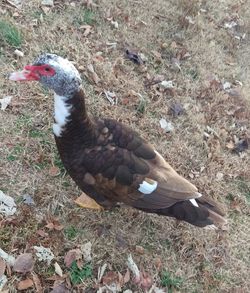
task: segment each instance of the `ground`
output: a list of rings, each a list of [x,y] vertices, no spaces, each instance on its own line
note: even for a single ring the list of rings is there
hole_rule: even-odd
[[[250,16],[247,1],[197,1],[193,0],[121,1],[54,1],[54,7],[41,6],[41,1],[23,1],[21,9],[14,8],[10,1],[3,1],[0,8],[0,98],[12,95],[12,101],[5,111],[0,110],[0,189],[6,194],[13,197],[17,204],[17,214],[7,217],[0,214],[0,248],[16,257],[25,252],[31,252],[35,258],[34,245],[49,247],[56,257],[50,265],[37,259],[32,272],[25,274],[16,273],[9,269],[5,271],[8,281],[4,289],[15,293],[21,280],[32,279],[34,283],[26,292],[50,292],[56,279],[67,285],[71,292],[96,292],[99,285],[104,287],[105,277],[98,286],[97,271],[105,263],[113,281],[119,272],[124,275],[127,269],[126,259],[130,253],[140,269],[148,273],[154,284],[165,292],[250,292],[249,269],[250,230],[249,225],[250,178],[248,145],[249,141],[250,69]],[[136,130],[153,144],[177,171],[197,186],[201,192],[212,197],[224,206],[229,223],[229,231],[211,231],[198,228],[166,218],[145,214],[129,208],[101,212],[81,209],[73,202],[81,193],[64,170],[57,153],[51,128],[53,121],[53,99],[51,93],[34,83],[14,83],[8,80],[8,74],[31,62],[40,52],[53,52],[66,57],[73,61],[81,73],[86,94],[88,109],[93,115],[118,119]],[[66,268],[64,257],[69,250],[79,247],[89,241],[92,245],[92,261],[79,264],[82,280],[73,280],[77,267]],[[122,286],[122,290],[130,289],[134,292],[142,292],[143,288],[134,282],[132,277]],[[127,58],[125,50],[130,50],[145,60],[145,64],[137,64]],[[163,117],[175,128],[167,134],[161,127],[159,122]],[[116,104],[112,105],[105,96],[104,91],[114,92]],[[56,278],[54,264],[56,260],[65,275]],[[163,88],[161,80],[173,81],[173,88]],[[23,58],[13,53],[17,48],[25,54]],[[28,196],[28,204],[23,199],[24,195]],[[34,200],[34,204],[29,204],[30,197]]]

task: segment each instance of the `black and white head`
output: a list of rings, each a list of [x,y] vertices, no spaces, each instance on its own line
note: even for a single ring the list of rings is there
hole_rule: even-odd
[[[79,90],[81,83],[81,78],[79,73],[73,64],[68,60],[54,54],[47,54],[42,55],[38,57],[32,65],[28,65],[20,72],[15,72],[10,75],[10,80],[19,81],[30,81],[35,80],[40,82],[44,86],[54,91],[58,95],[66,97],[69,97]]]

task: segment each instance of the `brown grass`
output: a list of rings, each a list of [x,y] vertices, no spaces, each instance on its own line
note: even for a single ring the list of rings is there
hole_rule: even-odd
[[[6,251],[17,255],[39,244],[50,246],[63,270],[65,270],[63,259],[66,251],[90,240],[93,246],[93,262],[94,272],[106,261],[109,265],[109,270],[126,271],[126,257],[131,252],[136,262],[154,277],[156,284],[160,286],[161,272],[165,270],[183,279],[180,292],[250,292],[249,273],[249,211],[250,191],[249,150],[238,155],[227,149],[227,143],[236,138],[249,137],[250,69],[249,47],[250,13],[246,1],[199,1],[194,0],[164,1],[98,1],[98,7],[92,8],[91,16],[80,17],[86,9],[82,1],[71,1],[75,6],[69,5],[68,1],[55,1],[56,5],[46,15],[42,12],[39,1],[24,1],[22,10],[18,11],[6,4],[0,8],[1,19],[13,23],[21,30],[23,37],[21,49],[25,54],[23,59],[14,58],[12,45],[5,44],[0,46],[0,96],[13,95],[12,105],[4,112],[0,110],[0,188],[19,202],[16,225],[8,224],[0,226],[0,247]],[[171,219],[146,214],[127,208],[101,213],[79,209],[72,201],[81,193],[62,169],[60,176],[54,177],[49,175],[50,166],[59,164],[51,129],[53,101],[49,93],[36,84],[13,84],[5,77],[8,73],[32,61],[39,53],[46,51],[63,55],[74,61],[81,70],[86,92],[89,111],[95,115],[115,118],[129,125],[154,144],[179,173],[190,179],[204,193],[223,203],[228,213],[230,231],[221,233],[198,229]],[[44,229],[45,220],[52,216],[57,217],[65,228],[72,226],[78,227],[76,238],[68,239],[65,231],[49,232],[48,240],[35,235],[37,229]],[[173,80],[176,86],[175,91],[167,92],[159,90],[158,86],[145,87],[145,81],[157,75],[164,75],[166,80]],[[145,66],[139,67],[123,57],[125,47],[144,53],[148,60]],[[211,81],[216,77],[220,82],[228,81],[238,90],[239,94],[231,96]],[[45,289],[54,283],[46,280],[51,269],[39,265],[35,269]],[[166,135],[160,129],[158,121],[162,118],[172,121],[175,128],[172,134]],[[169,107],[178,101],[185,107],[185,113],[175,118],[169,114]],[[104,89],[114,91],[118,98],[118,104],[112,107],[102,93]],[[34,199],[36,207],[27,207],[19,201],[23,194],[30,194]],[[92,64],[101,81],[96,86],[87,68],[87,64]],[[138,113],[139,98],[131,90],[140,94],[146,102],[145,113]],[[173,65],[173,58],[178,58],[184,51],[191,57],[180,59],[181,71]],[[16,283],[20,276],[11,276],[8,285],[11,292],[15,292]],[[83,37],[84,21],[93,26],[90,35]],[[225,29],[224,24],[233,20],[241,24],[235,29]],[[141,255],[134,250],[136,245],[144,246],[145,252]],[[206,140],[203,136],[208,126],[214,130]],[[107,18],[111,17],[120,24],[116,30]],[[163,263],[159,272],[156,268],[157,257]],[[82,291],[93,286],[93,281],[84,284]],[[97,61],[95,57],[100,51],[104,59]],[[130,283],[126,287],[134,290],[140,290]],[[107,43],[118,43],[113,50]],[[245,33],[246,37],[240,40],[235,38]],[[225,176],[218,181],[218,171]]]

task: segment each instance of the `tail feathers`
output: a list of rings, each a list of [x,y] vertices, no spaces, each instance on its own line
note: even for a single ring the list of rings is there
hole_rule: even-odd
[[[152,212],[161,215],[173,217],[179,220],[185,221],[191,224],[199,227],[214,226],[221,229],[226,230],[227,228],[226,226],[227,222],[225,218],[223,218],[224,213],[214,201],[207,198],[203,196],[195,199],[198,205],[195,205],[189,200],[178,202],[170,207],[162,209],[152,210],[144,210],[148,212]]]

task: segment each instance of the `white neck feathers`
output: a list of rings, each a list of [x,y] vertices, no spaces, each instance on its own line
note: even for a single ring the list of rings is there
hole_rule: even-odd
[[[55,136],[60,137],[63,131],[64,127],[68,121],[68,119],[67,119],[70,114],[70,110],[72,106],[67,105],[66,100],[67,98],[63,96],[60,96],[56,94],[54,94],[54,116],[55,122],[53,125],[53,132]]]

